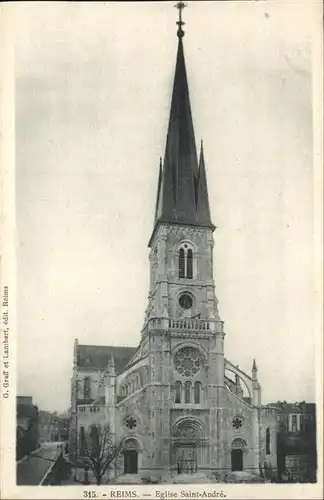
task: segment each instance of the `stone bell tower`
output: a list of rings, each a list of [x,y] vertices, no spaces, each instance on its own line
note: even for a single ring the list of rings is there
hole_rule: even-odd
[[[161,159],[160,166],[153,233],[150,239],[150,281],[149,302],[147,310],[147,318],[174,319],[201,319],[215,321],[220,321],[213,277],[213,234],[215,227],[211,221],[203,145],[201,140],[200,156],[198,161],[190,103],[182,39],[183,39],[182,20],[178,32],[178,49],[168,130],[163,165]]]
[[[224,390],[224,371],[223,324],[219,315],[213,275],[213,234],[215,227],[211,220],[203,145],[201,141],[199,160],[197,154],[184,55],[183,39],[184,35],[181,12],[184,5],[181,1],[178,5],[180,14],[178,25],[178,45],[170,113],[164,158],[160,163],[153,232],[149,241],[150,253],[150,287],[142,338],[148,340],[150,355],[150,396],[153,434],[152,447],[157,467],[171,463],[171,467],[180,467],[179,463],[196,461],[207,470],[217,454],[210,444],[210,438],[216,442],[218,426],[211,425],[210,400],[215,407],[220,402],[219,392]],[[184,436],[192,432],[192,442]],[[216,423],[216,413],[211,420]],[[191,404],[190,416],[186,416]]]

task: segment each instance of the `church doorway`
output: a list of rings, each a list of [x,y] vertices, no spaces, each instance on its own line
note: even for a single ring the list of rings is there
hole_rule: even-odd
[[[124,463],[124,474],[138,474],[139,465],[138,461],[139,455],[139,451],[141,450],[141,446],[136,438],[127,438],[124,443],[123,447]]]
[[[178,447],[177,454],[177,471],[179,474],[183,473],[188,474],[192,474],[197,472],[197,456],[196,443],[186,443],[188,444],[183,444]]]
[[[206,462],[207,446],[205,446],[207,440],[205,436],[205,430],[203,424],[197,419],[185,417],[177,421],[173,428],[172,435],[172,463],[175,473],[180,474],[193,474],[197,473],[199,468],[204,466]]]
[[[233,440],[231,448],[232,448],[231,453],[231,463],[232,471],[242,471],[243,469],[243,452],[247,452],[247,446],[246,441],[240,438],[237,438]]]
[[[125,450],[124,453],[124,473],[127,474],[137,474],[138,470],[138,454],[136,450]]]
[[[232,471],[242,471],[243,469],[243,454],[242,449],[233,449],[231,452],[231,459]]]

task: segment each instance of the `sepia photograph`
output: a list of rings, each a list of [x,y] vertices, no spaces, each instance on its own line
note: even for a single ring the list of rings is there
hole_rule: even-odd
[[[322,5],[320,1],[50,2],[13,2],[5,6],[13,56],[12,169],[3,161],[4,219],[1,254],[2,415],[9,427],[2,426],[2,498],[322,498],[322,304],[319,209],[322,195],[318,159],[319,64],[318,43],[322,30]]]

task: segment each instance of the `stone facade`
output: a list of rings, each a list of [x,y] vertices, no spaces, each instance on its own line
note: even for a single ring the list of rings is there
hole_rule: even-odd
[[[246,374],[224,357],[224,325],[219,314],[213,272],[214,226],[211,221],[204,156],[202,144],[198,163],[190,104],[184,55],[182,22],[178,22],[178,48],[170,115],[163,166],[161,160],[157,194],[154,227],[149,243],[150,281],[147,307],[139,345],[135,348],[75,345],[72,385],[72,408],[71,449],[74,455],[82,454],[82,442],[93,426],[108,423],[115,440],[122,443],[122,451],[117,459],[115,475],[126,473],[170,475],[182,473],[200,474],[221,480],[230,470],[243,470],[258,474],[264,467],[276,469],[276,420],[275,409],[261,407],[261,390],[254,361],[251,374]]]
[[[250,376],[224,358],[224,332],[217,305],[212,262],[213,239],[212,230],[169,226],[165,224],[160,226],[153,237],[150,255],[151,279],[147,310],[140,343],[122,370],[116,374],[113,346],[106,355],[106,366],[101,365],[97,368],[80,364],[83,350],[89,347],[75,344],[72,408],[72,420],[75,432],[74,451],[80,444],[81,427],[88,434],[92,425],[109,424],[118,442],[122,441],[125,452],[120,454],[117,463],[116,475],[126,472],[169,474],[181,472],[201,472],[221,478],[233,469],[242,469],[256,474],[266,466],[276,470],[276,408],[261,407],[261,389],[257,379],[257,370],[255,364]],[[179,278],[179,249],[184,245],[193,249],[193,278]],[[128,469],[124,462],[129,445],[136,460]],[[184,305],[181,299],[184,295],[193,299]]]

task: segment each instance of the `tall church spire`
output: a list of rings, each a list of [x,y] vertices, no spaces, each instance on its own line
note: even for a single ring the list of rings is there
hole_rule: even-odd
[[[182,28],[184,24],[181,14],[184,7],[183,2],[179,2],[176,6],[179,10],[178,32],[178,46],[170,113],[166,143],[163,166],[158,185],[155,219],[155,226],[160,222],[200,226],[214,228],[210,218],[205,167],[203,159],[198,169],[198,163],[192,116],[184,55],[183,42],[184,32]]]

